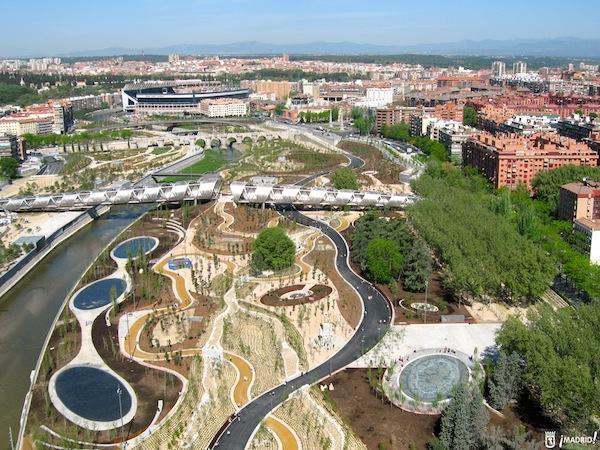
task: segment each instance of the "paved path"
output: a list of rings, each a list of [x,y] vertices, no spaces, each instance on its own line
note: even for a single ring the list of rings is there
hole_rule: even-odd
[[[254,372],[250,363],[243,358],[232,353],[225,352],[223,356],[236,368],[238,375],[237,379],[232,391],[232,400],[238,408],[248,403],[250,399],[250,388],[254,380]],[[281,444],[283,450],[299,450],[298,440],[291,428],[281,420],[271,415],[266,420],[267,427],[274,433]]]
[[[315,368],[265,393],[248,404],[237,413],[242,420],[235,420],[224,430],[224,434],[219,438],[213,448],[241,449],[245,447],[262,419],[267,416],[274,407],[282,403],[291,394],[304,385],[311,385],[327,377],[332,373],[342,369],[362,355],[363,351],[369,349],[375,345],[387,330],[392,316],[392,312],[387,300],[372,285],[352,271],[348,263],[348,255],[349,251],[347,243],[337,231],[324,223],[309,218],[294,209],[288,209],[280,208],[280,212],[287,217],[304,225],[317,228],[331,239],[337,250],[336,265],[341,275],[350,285],[354,286],[363,301],[365,312],[357,330],[345,346],[328,360]]]

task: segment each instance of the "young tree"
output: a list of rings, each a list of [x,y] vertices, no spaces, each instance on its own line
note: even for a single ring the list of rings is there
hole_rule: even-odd
[[[483,398],[479,386],[475,383],[468,384],[464,383],[457,386],[454,391],[453,396],[450,402],[443,411],[440,423],[440,430],[439,439],[446,448],[454,450],[468,450],[479,447],[482,443],[487,423],[489,419],[483,403]]]
[[[410,291],[421,292],[425,290],[427,282],[431,273],[431,261],[425,245],[423,241],[419,239],[415,239],[412,247],[407,255],[402,271],[404,287]]]
[[[498,358],[491,377],[488,384],[489,400],[490,405],[496,409],[501,409],[505,407],[508,402],[517,396],[521,386],[521,371],[520,358],[518,354],[514,352],[510,354],[502,350],[499,353]]]

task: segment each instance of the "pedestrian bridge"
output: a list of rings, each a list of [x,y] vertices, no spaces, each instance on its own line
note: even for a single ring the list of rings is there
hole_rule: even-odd
[[[372,191],[364,191],[342,190],[320,187],[308,187],[296,185],[255,184],[248,182],[237,181],[230,184],[230,189],[235,203],[270,204],[288,204],[304,206],[331,206],[338,207],[347,206],[363,208],[368,207],[380,207],[401,208],[413,203],[418,197],[411,194],[401,194]]]
[[[162,203],[205,200],[210,200],[215,198],[219,195],[223,179],[218,175],[210,174],[202,176],[197,182],[178,182],[171,184],[162,184],[147,186],[127,186],[110,189],[60,193],[45,195],[0,199],[0,209],[16,212],[81,210],[100,205],[138,204],[151,203]]]
[[[215,200],[221,195],[222,179],[218,174],[207,174],[200,177],[198,181],[169,183],[146,186],[127,186],[98,190],[58,193],[44,195],[8,198],[0,199],[0,209],[16,212],[83,210],[94,206],[107,205],[158,203],[179,203],[188,201],[204,201]],[[369,191],[340,190],[318,187],[309,187],[294,185],[279,185],[236,181],[230,184],[230,188],[233,201],[237,203],[254,204],[289,204],[299,206],[322,207],[380,207],[401,208],[412,203],[418,198],[414,195]]]

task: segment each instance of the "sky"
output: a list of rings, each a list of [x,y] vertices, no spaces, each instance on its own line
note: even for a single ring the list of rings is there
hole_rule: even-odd
[[[402,45],[488,39],[541,38],[561,37],[600,38],[600,1],[596,0],[372,0],[89,0],[2,0],[2,33],[0,39],[0,56],[58,55],[71,52],[117,47],[135,48],[168,46],[178,44],[221,44],[244,41],[259,41],[269,43],[302,43],[315,41],[371,43],[376,44]]]

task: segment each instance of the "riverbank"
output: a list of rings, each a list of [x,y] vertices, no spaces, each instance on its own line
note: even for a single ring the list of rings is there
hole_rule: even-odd
[[[109,206],[99,206],[85,211],[68,223],[61,227],[45,239],[41,247],[33,250],[29,253],[23,256],[19,261],[0,276],[0,304],[4,300],[4,296],[40,262],[54,250],[59,245],[96,219],[110,210]]]

